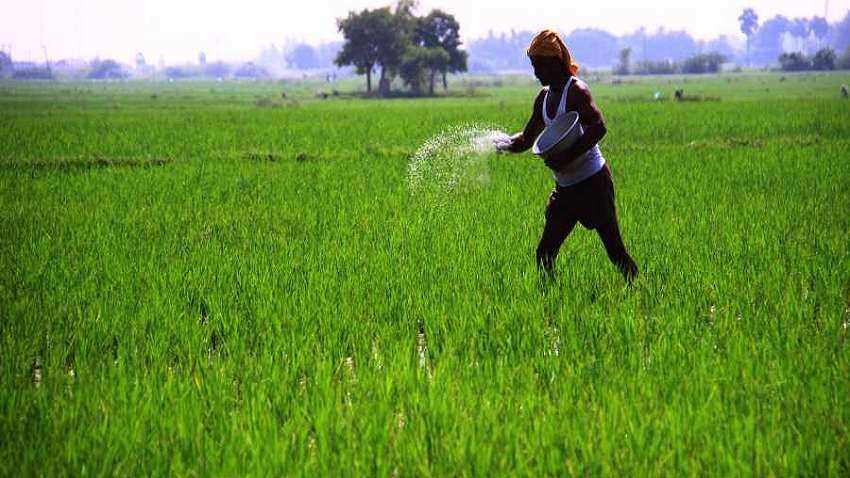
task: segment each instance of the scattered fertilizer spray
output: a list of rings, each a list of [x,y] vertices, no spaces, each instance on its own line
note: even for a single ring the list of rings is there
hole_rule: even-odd
[[[484,185],[489,182],[489,174],[485,156],[496,152],[496,144],[502,144],[510,141],[509,136],[503,132],[485,125],[467,124],[450,128],[428,139],[415,153],[411,158],[408,170],[408,184],[411,192],[444,196],[449,193],[462,189]]]

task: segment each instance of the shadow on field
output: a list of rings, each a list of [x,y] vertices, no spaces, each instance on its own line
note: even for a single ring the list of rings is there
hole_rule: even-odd
[[[106,168],[146,168],[163,166],[174,161],[170,159],[157,158],[153,159],[141,159],[121,158],[117,159],[97,158],[81,158],[79,159],[68,159],[25,161],[0,162],[0,169],[6,170],[29,171],[35,172],[40,171],[73,171]]]

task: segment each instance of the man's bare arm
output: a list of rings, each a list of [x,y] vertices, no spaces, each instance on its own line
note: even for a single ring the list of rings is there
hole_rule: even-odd
[[[607,132],[603,115],[594,100],[587,85],[577,80],[570,96],[576,110],[579,114],[580,122],[584,129],[584,133],[574,145],[562,154],[556,157],[546,160],[547,166],[556,171],[561,169],[583,155],[601,140]]]
[[[532,114],[522,132],[516,134],[511,137],[511,143],[503,150],[516,153],[525,151],[532,147],[536,138],[544,129],[544,124],[542,116],[542,108],[545,95],[545,91],[541,90],[535,100]]]

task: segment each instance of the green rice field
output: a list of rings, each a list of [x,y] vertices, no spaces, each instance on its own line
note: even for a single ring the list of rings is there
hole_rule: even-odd
[[[412,190],[409,163],[424,143],[451,128],[474,127],[518,131],[526,122],[537,87],[527,78],[453,80],[448,96],[426,99],[364,99],[345,94],[319,100],[311,83],[0,82],[0,476],[704,476],[850,476],[850,103],[838,91],[850,74],[791,75],[747,73],[705,77],[591,78],[589,84],[608,122],[608,133],[601,146],[614,175],[621,230],[642,275],[627,287],[594,233],[577,227],[560,252],[555,281],[541,276],[533,259],[553,178],[533,155],[455,154],[456,179],[452,186]],[[671,101],[675,88],[684,88],[687,101]]]

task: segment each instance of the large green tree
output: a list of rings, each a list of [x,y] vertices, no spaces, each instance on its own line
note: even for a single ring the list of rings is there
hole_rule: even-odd
[[[445,70],[450,61],[450,56],[443,48],[437,47],[427,47],[416,45],[412,45],[406,51],[401,65],[400,72],[402,78],[409,87],[416,93],[421,93],[425,84],[427,83],[429,94],[433,94],[436,75],[441,71]]]
[[[443,55],[433,54],[434,60],[431,64],[435,65],[442,76],[443,88],[447,89],[447,74],[467,71],[467,53],[460,49],[461,43],[459,32],[460,25],[454,16],[439,9],[434,9],[426,16],[418,19],[413,39],[414,44],[431,49],[441,49],[445,51],[448,59],[444,62],[438,61]],[[433,92],[433,84],[429,87]]]
[[[337,20],[339,30],[345,38],[345,42],[335,61],[338,66],[355,65],[358,73],[367,75],[367,92],[372,92],[372,73],[376,67],[380,68],[379,94],[388,94],[390,80],[399,73],[407,85],[416,92],[421,92],[426,80],[432,94],[437,74],[442,74],[444,87],[447,87],[446,74],[454,72],[467,71],[467,54],[460,49],[459,23],[453,16],[440,10],[434,10],[426,17],[417,17],[415,0],[400,0],[393,9],[388,7],[349,13],[348,17]]]
[[[367,74],[367,91],[371,93],[371,74],[375,67],[380,67],[380,74],[381,84],[384,84],[384,79],[396,68],[400,65],[405,46],[404,32],[398,26],[396,17],[389,7],[370,10],[364,10],[359,13],[350,12],[347,18],[338,20],[338,28],[345,38],[345,42],[335,61],[338,66],[354,65],[359,74]]]
[[[369,18],[369,11],[364,9],[361,13],[349,12],[347,18],[337,20],[338,31],[343,34],[345,41],[342,47],[334,61],[336,65],[341,66],[353,65],[358,74],[365,74],[367,78],[367,92],[371,92],[371,75],[377,61],[377,48],[372,37],[372,26]]]

